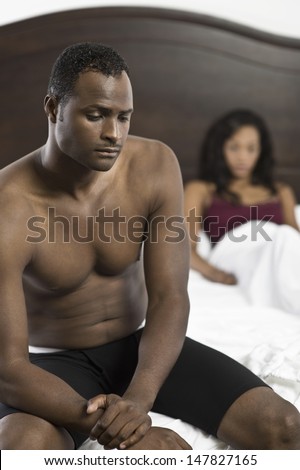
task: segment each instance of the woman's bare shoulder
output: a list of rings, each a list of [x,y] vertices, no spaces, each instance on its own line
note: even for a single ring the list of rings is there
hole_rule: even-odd
[[[205,199],[208,198],[212,198],[216,190],[215,184],[203,180],[197,179],[193,179],[188,181],[185,185],[185,193],[188,194],[193,194],[197,195],[197,196]]]
[[[275,187],[278,195],[281,200],[287,200],[285,199],[294,200],[296,204],[296,198],[295,193],[292,187],[288,184],[284,182],[278,181],[275,183]]]
[[[215,184],[198,179],[194,179],[187,182],[184,189],[185,204],[187,208],[194,207],[198,207],[198,210],[203,211],[210,206],[216,190]]]

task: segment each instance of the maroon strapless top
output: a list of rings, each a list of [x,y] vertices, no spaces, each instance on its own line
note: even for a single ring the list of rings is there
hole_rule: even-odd
[[[277,224],[283,224],[283,215],[281,205],[279,201],[275,201],[250,205],[237,205],[223,199],[215,197],[212,202],[211,206],[205,212],[203,220],[203,230],[209,238],[211,243],[214,244],[220,240],[225,233],[240,225],[252,220],[262,220],[271,221]]]

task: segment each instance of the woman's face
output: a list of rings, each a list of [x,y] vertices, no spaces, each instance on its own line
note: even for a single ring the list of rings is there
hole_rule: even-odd
[[[254,127],[250,125],[246,125],[241,127],[228,139],[224,142],[223,151],[225,161],[229,170],[234,178],[239,179],[246,179],[250,177],[255,167],[260,155],[260,136],[258,130]]]

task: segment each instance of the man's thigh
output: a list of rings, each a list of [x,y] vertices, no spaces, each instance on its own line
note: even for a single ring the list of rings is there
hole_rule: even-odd
[[[78,393],[87,400],[101,393],[115,393],[122,395],[128,386],[135,369],[137,361],[140,332],[125,338],[98,347],[81,350],[66,350],[44,353],[29,353],[30,361],[35,365],[59,377],[67,383]],[[21,410],[7,406],[0,403],[0,418],[17,413],[20,414]],[[77,448],[85,441],[88,436],[77,433],[70,432]]]
[[[182,351],[175,365],[160,391],[153,407],[153,411],[180,419],[197,427],[210,434],[217,436],[218,428],[226,412],[235,400],[245,392],[256,387],[267,386],[263,381],[242,365],[224,354],[207,346],[190,339],[186,338]]]

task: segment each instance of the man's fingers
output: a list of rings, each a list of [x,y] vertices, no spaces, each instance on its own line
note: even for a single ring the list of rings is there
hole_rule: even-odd
[[[112,440],[115,436],[113,433],[115,428],[118,423],[119,411],[118,407],[113,406],[106,409],[103,414],[98,420],[92,429],[90,433],[90,438],[93,440],[97,440],[100,444],[104,445]],[[118,430],[123,426],[119,425]],[[114,427],[113,425],[114,422]]]
[[[88,401],[87,406],[87,413],[90,414],[94,412],[98,409],[100,408],[104,408],[107,406],[107,402],[106,395],[99,395],[95,397],[94,397]]]
[[[90,432],[90,439],[96,440],[107,449],[117,448],[124,449],[140,440],[145,434],[151,426],[151,417],[138,408],[131,401],[122,399],[116,395],[112,394],[110,395],[100,395],[91,399],[88,403],[87,412],[91,413],[100,408],[103,408],[103,413]]]
[[[135,431],[131,433],[130,437],[122,442],[118,446],[120,450],[123,450],[135,444],[143,437],[144,437],[148,430],[150,429],[151,425],[151,420],[150,418],[149,422],[143,422],[140,426],[139,425]]]
[[[193,450],[191,446],[180,436],[178,434],[177,438],[178,444],[179,442],[180,447],[182,447],[182,449],[187,450]]]
[[[105,449],[121,448],[123,449],[127,446],[126,442],[129,440],[135,443],[143,437],[151,426],[151,420],[150,416],[145,423],[144,417],[138,417],[125,424],[123,417],[119,415],[103,433],[99,436],[98,441],[101,444],[105,446]]]

